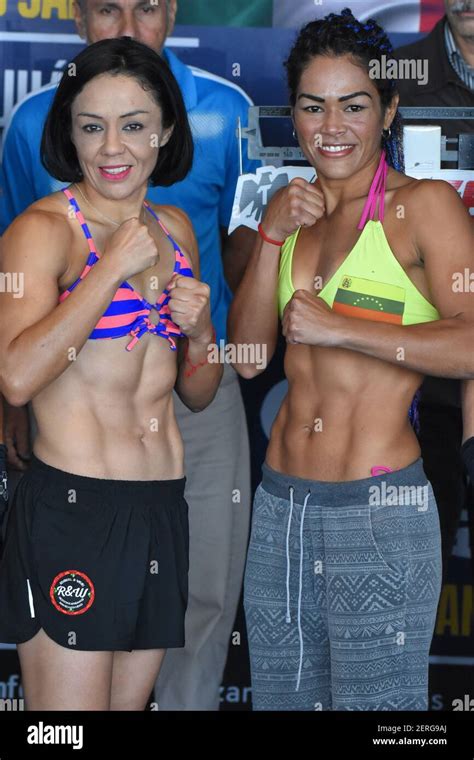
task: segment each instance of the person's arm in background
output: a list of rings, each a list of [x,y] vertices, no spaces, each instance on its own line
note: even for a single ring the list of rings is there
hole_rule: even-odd
[[[461,454],[463,462],[471,483],[474,489],[474,380],[465,380],[462,384],[462,402],[463,432]]]
[[[6,455],[7,453],[3,435],[4,422],[3,407],[3,398],[0,394],[0,559],[3,551],[3,532],[4,522],[8,504],[8,485],[7,472]]]
[[[7,462],[9,467],[22,472],[26,471],[30,457],[30,428],[28,410],[28,406],[13,407],[3,398],[4,414],[4,423],[3,427],[4,441],[7,448]]]
[[[465,443],[469,438],[474,437],[474,380],[465,380],[462,384],[462,400],[463,422],[463,435],[462,442]]]
[[[254,246],[257,232],[247,227],[239,226],[230,236],[227,231],[231,217],[236,188],[240,170],[237,131],[237,120],[240,115],[242,127],[246,128],[248,121],[248,108],[254,103],[242,95],[236,103],[235,111],[231,120],[231,128],[227,137],[225,180],[224,186],[219,207],[219,221],[221,233],[222,252],[224,273],[227,283],[234,294],[241,281]],[[255,173],[261,162],[248,159],[247,153],[247,141],[243,139],[242,150],[242,165],[243,173]]]
[[[225,228],[221,228],[222,253],[223,257],[224,273],[228,284],[232,292],[235,293],[242,279],[255,243],[257,233],[253,230],[244,226],[240,226],[229,236]]]

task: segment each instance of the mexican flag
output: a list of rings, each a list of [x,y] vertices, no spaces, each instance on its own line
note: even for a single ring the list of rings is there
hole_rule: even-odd
[[[339,14],[344,7],[350,7],[356,17],[362,21],[373,16],[388,32],[411,33],[419,32],[428,33],[444,14],[444,0],[351,0],[283,0],[253,0],[246,2],[239,0],[179,0],[177,24],[246,27],[283,27],[297,29],[303,24],[332,12]]]
[[[261,27],[271,27],[273,16],[273,0],[252,0],[252,2],[242,2],[242,0],[179,0],[176,24],[183,24],[208,26]]]

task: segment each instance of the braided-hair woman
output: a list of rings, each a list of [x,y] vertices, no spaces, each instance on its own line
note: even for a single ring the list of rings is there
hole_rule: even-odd
[[[372,20],[360,23],[347,8],[304,26],[286,62],[294,127],[301,149],[318,176],[315,185],[298,178],[273,196],[260,227],[260,236],[232,306],[229,321],[231,343],[264,343],[271,359],[278,336],[278,314],[286,340],[285,371],[289,387],[273,425],[261,482],[255,495],[251,538],[245,576],[244,600],[251,661],[253,707],[259,710],[427,710],[428,659],[441,583],[440,529],[434,493],[424,471],[419,446],[408,413],[424,374],[473,379],[474,307],[470,293],[453,293],[453,273],[474,265],[472,222],[455,190],[444,181],[416,180],[403,174],[402,132],[394,80],[370,76],[392,51],[386,33]],[[242,377],[254,377],[260,369],[252,364],[235,365]]]

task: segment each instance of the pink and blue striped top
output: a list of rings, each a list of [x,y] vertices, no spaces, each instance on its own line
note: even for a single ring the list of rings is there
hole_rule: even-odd
[[[117,290],[114,298],[90,335],[88,339],[111,339],[131,335],[132,339],[125,347],[129,352],[147,331],[165,338],[169,341],[171,350],[176,350],[175,338],[186,337],[172,320],[168,303],[170,299],[169,291],[166,287],[155,304],[150,303],[125,280]],[[63,301],[87,275],[90,270],[100,258],[90,231],[77,202],[69,189],[63,189],[74,210],[88,243],[90,252],[83,270],[80,275],[72,285],[59,295],[59,302]],[[154,217],[172,244],[175,252],[175,263],[173,272],[185,276],[193,277],[192,269],[183,253],[155,212],[145,199],[144,205]],[[152,308],[159,313],[159,321],[155,326],[149,318]]]

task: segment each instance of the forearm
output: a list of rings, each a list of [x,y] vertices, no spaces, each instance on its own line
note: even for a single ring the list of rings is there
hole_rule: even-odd
[[[243,278],[248,263],[248,259],[244,254],[236,256],[226,251],[223,251],[223,263],[224,275],[228,285],[232,292],[235,294]]]
[[[21,406],[25,404],[62,374],[76,358],[102,315],[112,300],[120,281],[111,271],[104,260],[99,260],[86,277],[63,302],[58,304],[51,313],[21,333],[4,349],[0,374],[0,390],[12,406]]]
[[[253,250],[256,240],[257,234],[254,230],[241,226],[229,236],[222,233],[222,254],[224,274],[227,282],[232,292],[236,292],[243,278]]]
[[[228,341],[236,346],[249,344],[264,346],[269,361],[274,352],[278,329],[278,308],[277,293],[279,262],[279,251],[277,247],[264,241],[258,237],[244,275],[231,305],[228,321]],[[243,377],[252,378],[264,369],[256,363],[248,363],[232,362],[235,368]]]
[[[217,352],[212,350],[215,345],[215,332],[203,340],[197,341],[187,338],[187,345],[184,352],[184,356],[179,366],[176,390],[183,403],[193,412],[202,411],[211,403],[218,389],[223,373],[223,366],[221,362],[212,360]]]
[[[365,354],[425,374],[441,377],[467,379],[474,378],[474,323],[457,317],[422,324],[403,326],[345,318],[338,346]]]

